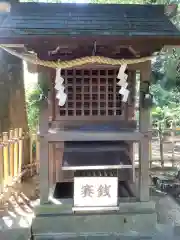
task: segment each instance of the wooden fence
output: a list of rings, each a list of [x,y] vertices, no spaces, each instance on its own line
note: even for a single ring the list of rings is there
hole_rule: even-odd
[[[152,131],[152,140],[149,145],[150,149],[150,160],[149,165],[151,169],[156,167],[159,168],[175,168],[179,167],[180,169],[180,128],[174,127],[170,127],[172,128],[166,128],[162,130],[160,130],[157,128],[153,128]],[[138,144],[135,144],[134,150],[135,152],[135,160],[137,166],[138,164],[139,155],[138,152]]]
[[[36,135],[25,134],[20,127],[20,129],[15,129],[8,132],[2,133],[2,137],[0,137],[0,201],[2,197],[3,199],[4,194],[8,192],[10,188],[14,186],[18,182],[20,182],[23,175],[28,174],[33,175],[34,171],[38,172],[38,165],[39,155],[38,157],[39,150],[39,146]],[[25,157],[30,157],[29,159],[25,161]],[[28,155],[26,151],[30,150]]]

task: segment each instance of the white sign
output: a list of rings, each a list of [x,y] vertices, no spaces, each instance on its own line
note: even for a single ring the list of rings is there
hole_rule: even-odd
[[[117,206],[118,196],[118,178],[116,177],[75,177],[74,180],[74,207],[112,207]]]

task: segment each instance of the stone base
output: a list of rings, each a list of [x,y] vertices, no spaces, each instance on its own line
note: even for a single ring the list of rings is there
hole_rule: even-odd
[[[29,240],[31,236],[31,233],[30,228],[11,228],[13,229],[8,229],[7,231],[7,229],[3,231],[0,231],[0,239],[3,240]]]
[[[78,213],[72,214],[69,204],[55,205],[50,205],[50,204],[39,206],[36,210],[36,217],[32,224],[32,229],[33,235],[37,237],[42,235],[47,237],[49,235],[62,235],[63,234],[70,237],[72,234],[77,236],[86,235],[90,236],[100,234],[105,237],[105,235],[112,233],[115,234],[136,235],[139,233],[142,235],[147,236],[147,233],[151,234],[155,231],[157,223],[157,215],[155,211],[155,204],[152,202],[142,203],[136,202],[131,203],[120,203],[119,210],[115,212],[97,213]]]

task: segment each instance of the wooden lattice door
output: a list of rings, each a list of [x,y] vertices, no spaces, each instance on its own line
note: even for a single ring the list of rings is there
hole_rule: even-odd
[[[122,110],[121,96],[118,92],[120,87],[117,87],[117,80],[116,78],[118,69],[104,70],[98,69],[78,70],[74,69],[72,70],[63,70],[62,74],[65,80],[65,90],[68,96],[66,105],[60,108],[60,116],[121,116]]]

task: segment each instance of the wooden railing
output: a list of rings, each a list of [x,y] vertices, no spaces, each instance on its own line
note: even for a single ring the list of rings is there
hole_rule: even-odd
[[[149,164],[150,169],[155,168],[159,168],[163,169],[165,168],[180,167],[180,128],[176,127],[172,127],[170,128],[166,128],[161,131],[160,132],[158,128],[153,128],[152,131],[152,140],[149,145],[150,149]],[[135,144],[134,148],[136,167],[138,164],[139,155],[138,152],[138,144]]]
[[[4,196],[4,194],[8,192],[10,188],[14,186],[15,184],[20,182],[23,176],[27,174],[31,176],[36,172],[38,172],[38,164],[39,156],[38,158],[39,150],[39,146],[36,135],[31,135],[24,133],[20,127],[19,129],[10,130],[9,132],[5,132],[1,134],[0,141],[0,201]],[[29,153],[26,152],[29,151]]]
[[[153,136],[150,147],[151,152],[150,159],[150,167],[153,167],[153,165],[158,165],[163,168],[164,167],[179,167],[180,165],[180,128],[173,126],[175,127],[167,128],[163,129],[163,131],[159,131],[159,129],[153,129]]]

